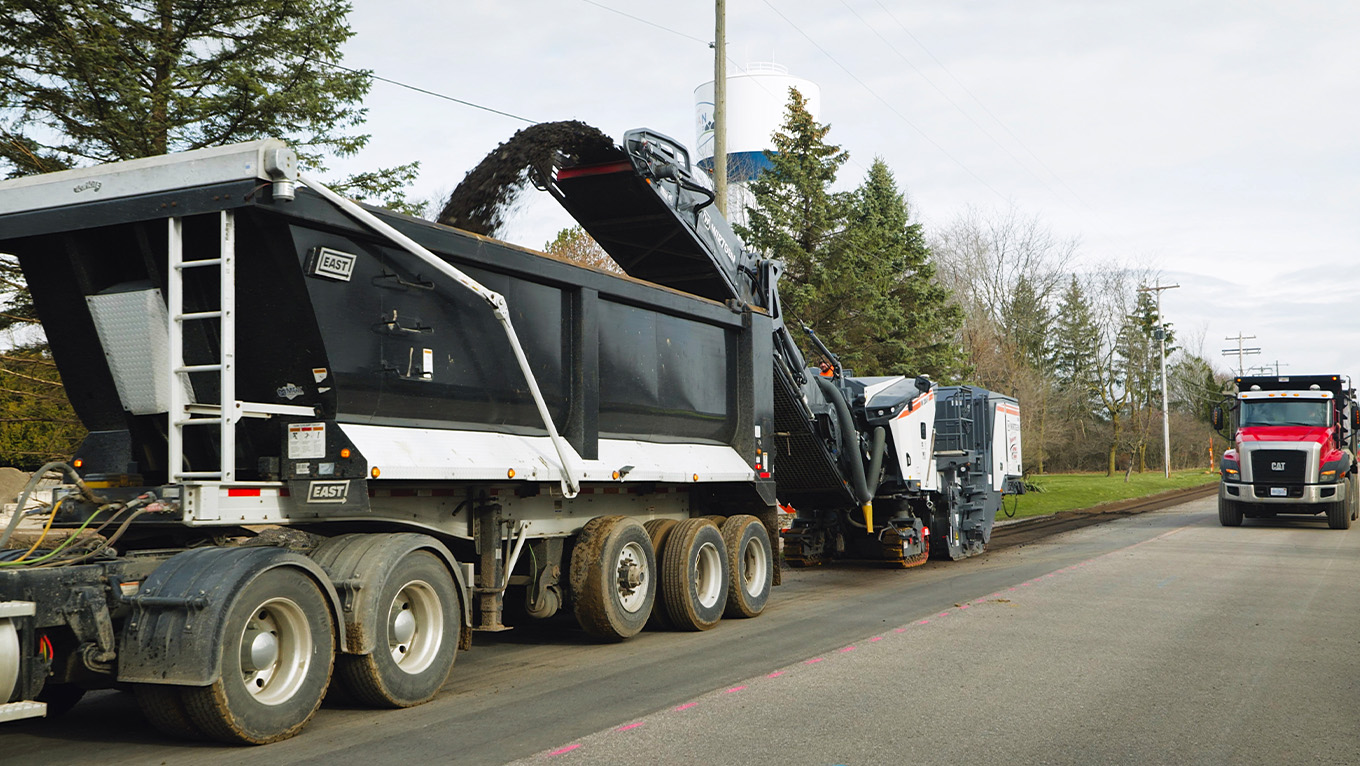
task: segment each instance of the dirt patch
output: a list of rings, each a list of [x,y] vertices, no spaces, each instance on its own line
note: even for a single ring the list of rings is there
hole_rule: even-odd
[[[597,129],[580,121],[560,121],[537,124],[520,130],[490,153],[468,174],[450,196],[438,218],[440,223],[486,236],[498,236],[520,194],[528,185],[530,168],[548,169],[560,153],[572,164],[589,164],[606,161],[617,153],[613,140]]]
[[[1027,544],[1060,533],[1108,521],[1113,519],[1166,508],[1203,497],[1211,497],[1217,494],[1218,486],[1217,482],[1198,486],[1179,489],[1148,496],[1117,501],[1083,509],[1064,511],[1048,516],[1036,517],[994,527],[987,551]]]

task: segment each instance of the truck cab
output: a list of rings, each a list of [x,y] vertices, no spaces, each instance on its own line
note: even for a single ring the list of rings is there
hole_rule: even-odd
[[[1358,417],[1353,390],[1343,376],[1265,376],[1236,378],[1237,389],[1232,405],[1233,447],[1224,453],[1220,463],[1221,479],[1219,498],[1220,522],[1226,526],[1240,526],[1242,518],[1272,517],[1278,514],[1326,514],[1331,528],[1348,528],[1360,508],[1355,459]],[[1224,425],[1224,412],[1216,412],[1217,425]]]

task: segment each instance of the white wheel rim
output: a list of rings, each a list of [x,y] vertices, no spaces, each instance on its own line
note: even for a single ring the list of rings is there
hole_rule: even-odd
[[[313,652],[313,640],[305,613],[296,602],[285,598],[273,598],[257,606],[243,628],[238,650],[239,672],[246,689],[258,703],[275,706],[287,701],[295,695],[306,679]]]
[[[438,596],[430,584],[417,580],[406,583],[398,592],[389,608],[388,621],[389,650],[393,661],[399,669],[408,674],[417,674],[428,668],[436,658],[444,640],[444,625],[442,605]]]
[[[646,603],[651,573],[647,564],[647,557],[641,545],[631,541],[621,549],[616,562],[615,570],[617,574],[616,585],[618,601],[624,610],[630,613],[637,613]],[[630,575],[636,575],[635,583]]]
[[[741,551],[739,559],[740,575],[742,579],[742,588],[748,596],[756,597],[762,594],[768,574],[769,562],[766,553],[765,548],[755,536],[747,540]]]
[[[700,605],[706,608],[712,608],[724,594],[723,571],[723,555],[712,542],[704,542],[699,549],[695,561],[694,580],[697,599]]]

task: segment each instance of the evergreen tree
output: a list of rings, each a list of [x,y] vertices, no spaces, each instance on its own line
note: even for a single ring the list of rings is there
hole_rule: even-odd
[[[1055,320],[1033,280],[1021,274],[1009,299],[1002,307],[1001,318],[1002,332],[1017,359],[1024,364],[1038,371],[1046,372],[1051,362],[1053,341],[1051,334]]]
[[[1099,340],[1099,330],[1091,304],[1075,274],[1062,295],[1055,320],[1051,348],[1051,363],[1054,376],[1062,390],[1079,394],[1082,402],[1093,407],[1092,393],[1094,368]]]
[[[817,123],[807,109],[806,100],[796,89],[790,88],[785,123],[772,136],[774,151],[765,153],[771,164],[750,186],[755,205],[747,209],[748,224],[737,228],[737,232],[751,247],[785,264],[785,279],[781,286],[781,297],[787,317],[794,328],[799,321],[808,322],[817,289],[828,281],[823,273],[826,251],[845,224],[848,196],[830,191],[839,169],[848,159],[848,153],[824,140],[831,126]]]
[[[875,158],[861,186],[853,193],[843,243],[832,249],[825,292],[845,297],[824,304],[816,316],[817,322],[834,327],[844,326],[845,347],[858,357],[853,368],[865,375],[929,375],[938,379],[956,380],[967,372],[956,338],[963,311],[951,302],[949,292],[939,284],[921,224],[909,221],[909,208],[889,168],[881,158]]]
[[[935,281],[934,268],[920,225],[910,222],[906,202],[885,162],[876,159],[859,189],[849,195],[830,191],[847,152],[826,142],[829,126],[814,121],[801,95],[791,88],[786,122],[772,139],[776,150],[767,154],[773,166],[750,186],[755,205],[747,210],[748,225],[737,229],[750,246],[787,265],[780,298],[790,325],[808,324],[841,360],[843,365],[860,375],[924,373],[950,379],[960,377],[965,369],[954,336],[962,317],[959,309],[949,303],[948,293]]]

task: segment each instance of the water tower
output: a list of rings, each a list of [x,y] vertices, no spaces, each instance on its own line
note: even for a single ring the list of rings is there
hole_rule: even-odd
[[[820,121],[820,88],[811,81],[789,75],[787,67],[772,63],[750,63],[738,73],[727,75],[727,134],[729,197],[729,218],[740,223],[745,223],[745,207],[750,204],[749,182],[755,179],[769,164],[763,152],[774,149],[770,137],[784,123],[790,88],[796,88],[807,101],[807,108],[814,119]],[[695,88],[696,126],[696,155],[700,166],[711,173],[713,165],[714,83],[710,81]]]

